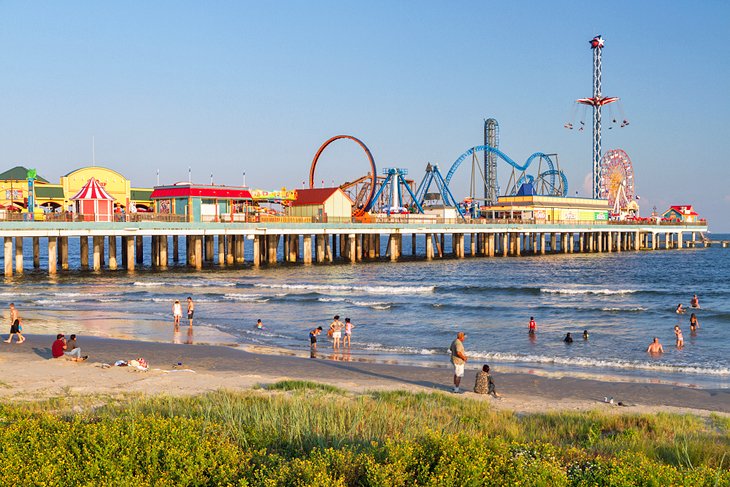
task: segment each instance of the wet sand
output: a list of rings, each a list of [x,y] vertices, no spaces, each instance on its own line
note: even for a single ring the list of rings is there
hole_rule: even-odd
[[[116,395],[124,393],[186,395],[221,389],[240,390],[288,379],[308,380],[330,384],[355,392],[378,389],[452,393],[452,373],[445,358],[444,367],[423,367],[331,359],[331,349],[323,345],[317,359],[308,358],[308,350],[288,355],[260,348],[254,353],[235,347],[144,342],[80,336],[79,343],[83,354],[91,356],[87,362],[76,363],[63,359],[51,359],[50,347],[55,336],[30,334],[22,345],[0,343],[0,362],[3,372],[0,382],[0,401],[30,400],[69,395]],[[577,411],[594,410],[624,412],[689,412],[705,415],[711,412],[730,414],[730,390],[699,389],[677,385],[618,382],[567,377],[553,377],[527,373],[501,373],[496,369],[494,375],[498,391],[506,397],[501,400],[466,392],[457,396],[491,401],[495,408],[524,413],[552,411]],[[119,360],[129,360],[144,357],[151,367],[145,372],[127,367],[101,367]],[[476,365],[468,369],[461,386],[468,391],[473,387]],[[606,395],[627,405],[622,407],[603,403]]]

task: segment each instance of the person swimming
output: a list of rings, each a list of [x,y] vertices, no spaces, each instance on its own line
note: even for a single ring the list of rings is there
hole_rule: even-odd
[[[676,312],[678,314],[684,314],[685,312],[685,310],[682,304],[681,303],[677,305]]]
[[[587,341],[589,338],[589,334],[587,329],[583,331],[583,339]]]
[[[573,341],[573,339],[570,332],[568,332],[563,340],[566,343],[572,343]]]

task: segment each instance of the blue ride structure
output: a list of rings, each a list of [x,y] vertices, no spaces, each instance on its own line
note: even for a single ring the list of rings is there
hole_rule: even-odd
[[[515,196],[523,183],[532,183],[536,188],[538,195],[560,196],[565,197],[568,193],[568,184],[566,176],[561,170],[557,169],[550,155],[540,152],[536,152],[529,157],[524,164],[520,164],[498,149],[487,144],[470,148],[457,158],[449,170],[444,180],[448,188],[452,178],[464,160],[470,157],[474,157],[479,151],[495,155],[513,168],[513,174],[510,181],[510,189],[506,194]],[[528,175],[525,171],[537,160],[539,164],[537,176]],[[543,160],[547,166],[547,170],[540,172]],[[520,176],[515,175],[514,171],[523,172]]]
[[[461,218],[465,218],[464,213],[460,206],[449,189],[447,183],[439,170],[438,165],[434,164],[428,163],[426,167],[426,172],[423,179],[417,189],[413,200],[419,203],[419,208],[423,213],[423,207],[426,201],[434,201],[441,200],[445,206],[455,207]],[[437,192],[429,192],[432,185],[435,185]]]

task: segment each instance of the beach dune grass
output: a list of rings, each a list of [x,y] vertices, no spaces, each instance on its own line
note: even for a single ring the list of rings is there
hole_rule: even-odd
[[[62,477],[65,483],[110,485],[516,485],[730,485],[728,419],[721,416],[606,414],[597,412],[520,415],[492,409],[487,401],[472,400],[441,393],[413,393],[396,391],[351,393],[301,381],[241,392],[220,391],[192,397],[128,397],[83,399],[80,404],[73,398],[9,405],[1,407],[0,449],[6,461],[0,466],[0,477],[10,485],[52,484]]]

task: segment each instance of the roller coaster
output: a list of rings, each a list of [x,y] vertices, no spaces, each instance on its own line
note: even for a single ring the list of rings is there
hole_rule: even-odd
[[[452,178],[464,160],[472,156],[472,166],[481,169],[476,156],[479,151],[495,155],[513,168],[506,195],[516,195],[522,185],[528,183],[532,185],[537,195],[560,196],[565,197],[568,192],[568,183],[565,174],[557,168],[550,155],[540,152],[533,153],[522,166],[497,148],[486,145],[481,145],[470,148],[456,159],[449,170],[445,178],[446,186],[450,185]],[[525,173],[535,160],[539,161],[537,176],[530,175]],[[475,185],[474,170],[472,170],[472,193],[474,193]],[[547,166],[547,170],[542,171],[543,163]],[[471,194],[472,199],[476,199],[476,194]],[[486,188],[487,182],[482,173]]]

